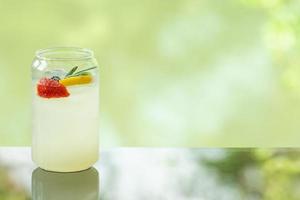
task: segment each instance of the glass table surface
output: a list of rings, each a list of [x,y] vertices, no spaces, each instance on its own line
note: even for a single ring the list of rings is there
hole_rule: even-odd
[[[60,173],[48,172],[36,167],[31,160],[30,147],[1,147],[0,152],[0,200],[25,200],[29,199],[40,200],[94,200],[98,199],[105,200],[233,200],[295,200],[300,199],[300,149],[237,149],[233,148],[218,149],[158,148],[116,148],[103,150],[100,154],[100,160],[91,168],[84,171],[72,173]]]

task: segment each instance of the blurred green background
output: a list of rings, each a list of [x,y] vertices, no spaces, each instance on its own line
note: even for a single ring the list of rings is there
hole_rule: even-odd
[[[225,146],[298,146],[300,141],[300,104],[300,67],[299,47],[300,23],[300,1],[296,0],[147,0],[140,1],[134,0],[124,1],[120,0],[50,1],[34,1],[0,0],[0,106],[0,145],[30,145],[30,66],[36,49],[55,46],[77,46],[91,48],[95,53],[101,68],[101,115],[100,126],[102,146]]]

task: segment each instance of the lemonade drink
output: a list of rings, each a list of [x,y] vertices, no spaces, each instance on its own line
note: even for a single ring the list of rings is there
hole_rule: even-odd
[[[37,57],[33,63],[32,98],[32,156],[33,160],[37,165],[45,170],[63,172],[81,171],[90,167],[98,160],[98,148],[99,138],[98,134],[99,114],[99,94],[97,64],[90,51],[85,49],[73,48],[55,48],[44,50],[37,53]]]

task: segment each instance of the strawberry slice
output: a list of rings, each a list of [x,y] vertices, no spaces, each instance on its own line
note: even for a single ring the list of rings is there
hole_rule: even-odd
[[[54,98],[67,97],[70,95],[65,86],[55,80],[47,78],[41,78],[37,85],[37,90],[38,94],[40,97],[49,98]]]

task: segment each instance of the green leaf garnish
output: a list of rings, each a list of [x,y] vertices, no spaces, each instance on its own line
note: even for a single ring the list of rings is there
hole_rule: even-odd
[[[91,73],[89,72],[83,72],[79,74],[82,76],[85,75],[91,75]]]
[[[81,74],[83,72],[85,72],[89,70],[94,69],[97,67],[95,66],[93,67],[92,67],[79,71],[74,74],[74,75]]]
[[[74,74],[67,77],[70,77],[83,76],[91,75],[91,73],[89,72],[83,72],[79,74]]]
[[[88,72],[86,71],[91,70],[96,68],[96,66],[92,67],[79,71],[75,73],[75,72],[78,68],[78,66],[73,67],[66,75],[65,78],[69,77],[80,76],[85,75],[89,75],[91,74]]]
[[[76,66],[72,68],[65,76],[66,77],[67,77],[73,74],[78,68],[78,66]]]

